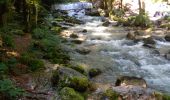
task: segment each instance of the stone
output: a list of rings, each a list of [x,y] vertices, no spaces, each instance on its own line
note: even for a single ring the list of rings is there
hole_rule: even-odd
[[[165,57],[167,60],[170,60],[170,53],[168,54],[166,54]]]
[[[136,35],[133,33],[129,32],[126,37],[128,38],[126,39],[135,40]]]
[[[82,30],[83,33],[87,33],[87,30],[85,29]]]
[[[78,39],[74,39],[70,41],[73,43],[77,44],[81,44],[85,41],[83,40]]]
[[[141,78],[130,76],[122,76],[118,78],[115,83],[115,86],[128,86],[126,85],[140,86],[146,88],[147,88],[147,84],[145,80]]]
[[[106,27],[110,25],[110,22],[108,21],[106,21],[101,25]]]
[[[102,71],[98,68],[93,68],[89,70],[89,75],[91,78],[96,76],[102,73]]]
[[[170,34],[168,34],[165,36],[165,40],[169,42],[170,42]]]
[[[88,54],[92,51],[90,49],[83,47],[85,48],[80,48],[76,49],[76,52],[81,53],[79,54],[86,55]]]
[[[151,48],[155,48],[155,45],[156,43],[152,37],[148,37],[150,38],[145,38],[143,39],[144,43],[143,46]]]
[[[78,35],[73,33],[73,34],[70,35],[70,38],[78,38]]]

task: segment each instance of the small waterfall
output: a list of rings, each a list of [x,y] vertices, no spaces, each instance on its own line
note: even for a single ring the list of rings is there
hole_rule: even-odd
[[[64,10],[68,11],[68,15],[70,16],[81,17],[85,15],[85,9],[88,9],[93,7],[92,4],[93,3],[87,2],[75,2],[75,3],[61,4],[57,4],[53,5],[54,10],[60,9],[58,10]]]

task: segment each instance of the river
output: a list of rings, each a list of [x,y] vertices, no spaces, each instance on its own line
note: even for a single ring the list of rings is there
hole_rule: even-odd
[[[156,49],[152,49],[144,47],[143,46],[143,42],[134,43],[132,40],[128,40],[127,41],[126,36],[128,32],[126,28],[124,27],[109,26],[107,27],[102,26],[102,21],[100,17],[93,17],[84,15],[78,18],[86,23],[82,25],[77,25],[68,29],[69,30],[82,36],[86,37],[86,41],[84,42],[80,45],[77,45],[73,48],[80,48],[85,47],[91,50],[90,54],[84,55],[77,53],[71,53],[72,62],[75,62],[84,65],[87,69],[92,68],[99,68],[102,70],[102,74],[92,79],[92,81],[102,83],[114,83],[117,77],[124,75],[140,77],[144,78],[147,82],[149,88],[155,89],[159,91],[166,92],[170,93],[170,61],[166,59],[162,56],[157,54],[154,50],[161,49],[170,49],[170,42],[155,40],[156,42]],[[88,31],[86,33],[80,32],[84,29]]]

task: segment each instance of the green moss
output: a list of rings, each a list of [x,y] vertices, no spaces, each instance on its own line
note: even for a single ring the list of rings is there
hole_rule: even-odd
[[[100,69],[96,68],[93,68],[89,70],[89,75],[90,77],[94,77],[102,73]]]
[[[84,75],[88,75],[87,74],[83,66],[79,65],[66,65],[66,66],[75,70],[79,72]]]
[[[170,100],[170,95],[164,94],[163,93],[162,100]]]
[[[84,100],[84,98],[77,92],[72,88],[66,87],[65,87],[60,91],[59,95],[60,93],[60,96],[61,100]]]
[[[55,33],[60,33],[62,31],[61,27],[59,27],[55,26],[57,27],[52,27],[51,30],[57,32]]]
[[[89,83],[89,82],[88,78],[84,77],[81,77],[75,76],[70,79],[70,84],[68,85],[78,91],[83,92],[87,90]]]
[[[118,97],[119,99],[119,94],[112,90],[113,89],[109,89],[105,91],[107,92],[104,93],[105,98],[106,97],[110,100],[119,100]]]

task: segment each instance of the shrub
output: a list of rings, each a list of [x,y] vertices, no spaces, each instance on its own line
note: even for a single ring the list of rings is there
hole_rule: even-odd
[[[21,88],[17,88],[17,87],[13,85],[12,81],[8,79],[2,79],[4,80],[0,80],[0,94],[1,94],[5,97],[12,100],[17,99],[17,97],[21,96],[25,93],[24,92]]]
[[[148,16],[146,15],[138,14],[140,15],[136,16],[134,22],[132,24],[136,26],[145,27],[150,27],[151,26],[151,22]]]
[[[60,91],[59,95],[60,93],[60,99],[63,100],[84,100],[84,98],[77,92],[72,88],[66,87],[65,87]]]
[[[35,28],[37,29],[34,29],[32,33],[32,37],[35,39],[42,39],[46,37],[49,33],[48,30],[39,28]]]
[[[7,74],[9,69],[8,69],[7,65],[1,62],[0,65],[0,75]]]
[[[112,11],[113,15],[115,15],[117,17],[123,17],[125,13],[124,9],[122,9],[118,8],[120,9],[115,9]]]
[[[23,30],[18,29],[15,29],[11,30],[12,35],[13,34],[20,35],[22,36],[26,34],[24,33]]]
[[[3,42],[3,46],[11,47],[14,48],[15,47],[14,42],[12,35],[7,34],[3,34],[2,36],[3,40],[2,38]]]
[[[31,71],[35,71],[39,69],[44,68],[44,62],[36,58],[35,58],[33,54],[31,56],[31,53],[27,53],[23,54],[20,58],[20,60],[24,65],[25,63],[28,67],[29,65],[29,67]]]

